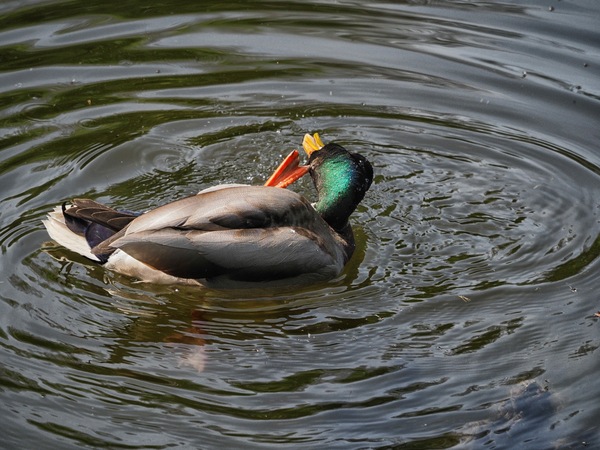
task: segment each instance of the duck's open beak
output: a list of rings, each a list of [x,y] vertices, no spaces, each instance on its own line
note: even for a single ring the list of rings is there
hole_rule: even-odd
[[[293,150],[277,168],[266,182],[264,186],[271,186],[285,188],[299,179],[307,173],[309,169],[309,166],[299,166],[299,154],[297,150]]]
[[[266,182],[264,186],[271,186],[284,188],[290,185],[299,179],[307,173],[309,169],[309,166],[299,166],[299,151],[293,150],[277,168]],[[313,136],[306,134],[303,139],[303,149],[309,157],[312,153],[321,149],[324,145],[317,132]]]
[[[317,132],[312,136],[309,134],[305,134],[303,141],[303,148],[306,153],[309,157],[312,153],[321,149],[324,145],[319,136]]]

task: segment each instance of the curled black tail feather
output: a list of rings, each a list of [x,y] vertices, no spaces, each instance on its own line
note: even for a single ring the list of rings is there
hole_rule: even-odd
[[[73,232],[84,237],[90,248],[94,248],[127,226],[132,220],[136,218],[139,214],[126,211],[118,211],[89,199],[73,199],[71,207],[67,208],[66,203],[63,203],[62,210],[66,225]],[[102,263],[106,262],[112,250],[105,254],[96,254]]]

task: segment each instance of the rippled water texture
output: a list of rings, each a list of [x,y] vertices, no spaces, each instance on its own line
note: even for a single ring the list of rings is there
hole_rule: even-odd
[[[468,2],[138,2],[28,1],[0,3],[0,446],[4,448],[288,448],[292,449],[597,448],[598,440],[599,355],[600,185],[600,5],[594,1]],[[375,183],[353,218],[359,249],[342,276],[322,285],[284,291],[229,292],[145,285],[111,273],[51,243],[40,221],[56,205],[72,197],[88,197],[126,209],[145,210],[222,182],[261,183],[279,158],[299,144],[305,132],[316,132],[370,158],[376,170]],[[294,189],[312,197],[312,186],[305,180]]]

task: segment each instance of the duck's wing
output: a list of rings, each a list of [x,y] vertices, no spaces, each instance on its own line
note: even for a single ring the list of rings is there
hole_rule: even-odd
[[[320,237],[301,228],[288,227],[234,230],[225,230],[209,232],[201,231],[185,231],[170,229],[142,232],[122,237],[112,244],[139,261],[157,270],[179,278],[206,279],[210,282],[221,279],[242,282],[258,282],[278,280],[306,276],[314,280],[330,278],[338,274],[343,266],[341,254],[329,253],[327,247],[319,245]]]
[[[207,191],[169,204],[149,212],[133,220],[130,225],[93,252],[106,252],[106,243],[113,249],[120,249],[139,261],[161,271],[179,278],[212,279],[223,277],[236,281],[258,281],[288,278],[310,273],[316,278],[328,278],[338,273],[344,263],[342,251],[335,241],[336,237],[306,199],[296,193],[279,188],[248,186],[230,186],[222,189]]]
[[[235,185],[227,185],[205,190],[196,195],[173,202],[150,211],[133,220],[124,231],[125,235],[152,230],[160,230],[165,228],[188,229],[207,231],[214,231],[222,229],[241,229],[304,224],[309,223],[318,215],[307,200],[298,194],[288,190],[272,187]]]
[[[97,224],[115,232],[119,231],[128,225],[134,219],[140,215],[135,213],[127,211],[119,211],[89,199],[73,199],[71,204],[68,209],[63,204],[63,212],[67,225],[72,231],[77,232],[86,227],[91,223]]]

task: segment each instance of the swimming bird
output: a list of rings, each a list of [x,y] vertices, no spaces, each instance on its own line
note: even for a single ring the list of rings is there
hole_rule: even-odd
[[[51,238],[66,248],[103,265],[108,269],[148,282],[173,284],[177,283],[196,284],[220,288],[304,284],[331,279],[339,274],[355,249],[353,233],[348,219],[371,185],[374,170],[367,159],[334,143],[324,145],[317,134],[311,136],[307,134],[302,145],[309,158],[309,166],[300,166],[297,152],[291,154],[263,186],[221,185],[206,189],[195,195],[175,201],[139,215],[117,210],[88,199],[75,199],[68,205],[57,206],[43,222]],[[318,193],[318,200],[313,206],[305,197],[283,188],[309,172]]]

